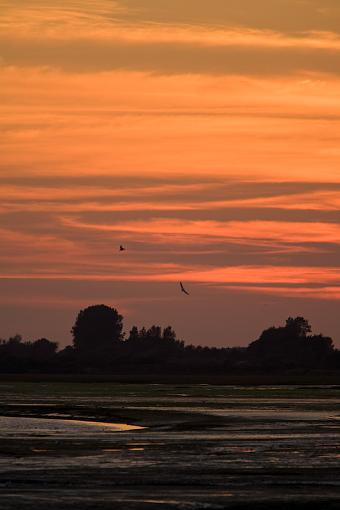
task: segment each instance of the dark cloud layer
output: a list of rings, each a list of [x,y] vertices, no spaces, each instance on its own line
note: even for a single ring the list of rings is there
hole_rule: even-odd
[[[161,22],[193,24],[208,24],[233,26],[238,25],[255,27],[263,29],[269,29],[294,33],[300,31],[317,30],[340,31],[340,6],[338,0],[212,0],[208,1],[204,0],[169,0],[122,0],[121,5],[125,6],[133,19],[138,20]]]
[[[117,70],[142,71],[164,74],[186,74],[191,73],[221,75],[225,74],[269,76],[274,75],[280,76],[294,73],[311,72],[340,74],[340,51],[327,49],[257,47],[245,46],[202,46],[186,43],[167,43],[161,42],[150,44],[146,41],[134,44],[115,41],[85,40],[47,40],[42,44],[41,39],[27,40],[15,37],[11,38],[0,38],[1,56],[3,64],[17,66],[55,67],[71,72],[92,72]]]

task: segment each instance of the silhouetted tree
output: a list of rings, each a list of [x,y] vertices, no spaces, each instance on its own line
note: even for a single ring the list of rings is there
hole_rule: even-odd
[[[127,341],[133,343],[138,341],[140,337],[139,336],[139,332],[137,327],[135,326],[133,326],[131,330]]]
[[[175,331],[173,330],[171,326],[167,326],[169,327],[164,328],[162,337],[165,342],[176,344],[177,340]]]
[[[58,372],[63,373],[73,373],[77,371],[77,361],[75,349],[71,346],[66,346],[63,350],[59,351],[56,355],[56,365]]]
[[[106,370],[110,365],[114,357],[114,348],[115,344],[119,344],[123,337],[122,328],[123,330],[123,318],[116,309],[110,307],[105,305],[93,305],[79,312],[75,324],[72,329],[73,341],[74,345],[80,364],[91,368],[106,367]]]
[[[90,349],[104,347],[111,347],[114,343],[123,339],[122,329],[123,329],[122,317],[117,310],[105,305],[94,305],[88,307],[84,310],[80,311],[71,332],[73,336],[73,341],[75,349]]]
[[[175,331],[169,326],[163,329],[159,326],[153,324],[149,329],[133,326],[125,342],[123,332],[123,319],[116,309],[103,305],[94,305],[80,311],[72,331],[74,345],[58,351],[56,343],[44,338],[33,341],[24,341],[20,335],[15,335],[6,340],[0,340],[0,373],[17,373],[30,372],[49,373],[102,372],[111,373],[118,372],[127,374],[157,372],[178,374],[189,373],[205,373],[210,374],[247,371],[251,369],[260,371],[283,370],[329,369],[340,370],[340,351],[335,350],[332,339],[321,334],[313,335],[308,321],[301,316],[288,318],[284,326],[273,326],[263,331],[257,340],[249,344],[248,348],[223,348],[186,345],[176,337]]]
[[[288,335],[290,335],[294,338],[304,338],[312,331],[309,323],[307,320],[300,316],[296,317],[297,318],[290,317],[286,320],[286,324],[285,329]]]
[[[248,348],[248,352],[252,363],[260,367],[273,368],[293,368],[297,367],[304,368],[321,367],[325,365],[334,350],[332,339],[319,335],[309,335],[311,328],[307,320],[302,317],[293,318],[289,316],[284,327],[272,327],[266,330],[260,335],[259,339],[251,343]]]
[[[37,340],[31,344],[31,354],[33,359],[40,362],[51,360],[57,351],[58,345],[56,342],[52,342],[45,338]]]
[[[14,337],[10,337],[7,341],[1,341],[0,346],[0,371],[19,372],[49,372],[53,370],[57,348],[57,344],[46,339],[40,339],[36,341],[24,341],[20,335],[15,335]]]
[[[184,355],[184,342],[177,339],[174,330],[169,326],[163,329],[159,326],[153,325],[147,330],[143,327],[140,331],[135,325],[131,330],[128,338],[124,344],[125,352],[129,362],[136,365],[143,370],[148,366],[153,365],[153,370],[158,370],[165,366],[174,363],[174,360]]]

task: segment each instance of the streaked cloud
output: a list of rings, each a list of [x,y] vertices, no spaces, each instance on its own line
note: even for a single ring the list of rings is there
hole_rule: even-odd
[[[185,4],[180,0],[174,0],[170,3],[166,0],[146,0],[142,3],[138,0],[122,0],[122,5],[131,10],[129,15],[135,20],[144,20],[158,22],[197,23],[220,25],[232,24],[238,26],[254,26],[292,32],[320,29],[339,31],[340,9],[337,0],[285,0],[255,0],[227,0],[212,0],[208,3],[204,0],[186,0]]]
[[[177,29],[157,32],[151,29],[145,29],[130,33],[129,26],[118,30],[113,38],[84,37],[65,39],[47,37],[42,46],[40,37],[16,37],[11,34],[0,37],[2,63],[8,66],[33,67],[52,67],[70,72],[97,72],[119,70],[150,72],[162,74],[189,74],[279,76],[290,74],[325,73],[340,75],[339,57],[340,49],[339,38],[334,34],[315,34],[302,38],[284,38],[283,34],[253,33],[206,33],[199,30],[185,32]]]
[[[246,239],[250,240],[255,239],[260,239],[283,240],[286,242],[307,242],[310,240],[309,223],[287,222],[265,222],[261,221],[235,222],[197,221],[190,221],[175,219],[171,220],[159,218],[148,221],[142,221],[126,222],[115,224],[103,224],[87,223],[66,217],[61,219],[66,226],[101,231],[127,232],[133,234],[137,233],[185,236],[195,237],[196,236],[210,238],[220,238],[239,241]],[[340,226],[336,224],[313,223],[313,238],[315,242],[327,242],[340,243]]]
[[[265,283],[268,277],[281,284],[299,278],[296,283],[328,283],[330,275],[335,281],[338,277],[336,262],[340,249],[340,233],[339,224],[335,217],[317,220],[324,204],[324,212],[333,214],[335,206],[329,207],[329,194],[334,202],[340,190],[338,184],[257,182],[248,181],[196,180],[164,179],[158,182],[133,181],[106,180],[106,186],[100,186],[98,177],[95,181],[97,187],[91,187],[91,179],[79,179],[76,191],[72,192],[74,183],[66,178],[57,185],[47,186],[48,180],[41,180],[38,187],[31,186],[35,179],[22,183],[7,179],[3,181],[0,215],[1,232],[4,248],[0,256],[3,278],[45,278],[79,280],[84,279],[104,281],[173,281],[184,279],[198,283]],[[128,245],[127,257],[121,257],[116,249],[122,241]],[[291,213],[297,215],[301,210],[305,203],[305,221],[291,220]],[[310,203],[317,203],[319,194],[320,207],[315,209],[314,218],[310,217]],[[267,221],[259,218],[267,210],[270,203]],[[280,214],[270,220],[276,209]],[[302,277],[302,269],[308,275],[307,279]]]
[[[322,164],[324,179],[331,181],[338,180],[340,116],[339,80],[314,78],[305,79],[265,80],[231,77],[226,78],[185,76],[180,80],[176,77],[149,76],[142,73],[115,73],[79,75],[70,75],[57,71],[6,69],[0,71],[2,86],[0,101],[3,106],[0,120],[2,127],[0,172],[9,175],[93,174],[168,175],[206,174],[207,170],[214,175],[268,179],[288,180],[295,179],[320,181],[319,170]]]
[[[164,74],[183,74],[194,73],[203,74],[280,75],[311,72],[339,74],[340,33],[333,23],[335,17],[340,18],[340,9],[334,5],[321,8],[310,2],[308,7],[295,0],[288,6],[283,4],[280,19],[284,19],[283,13],[287,12],[291,18],[293,6],[310,14],[314,11],[321,22],[326,17],[329,23],[307,24],[308,15],[304,17],[303,29],[287,30],[286,26],[264,25],[256,23],[259,7],[254,11],[254,3],[245,2],[247,11],[253,23],[237,22],[237,17],[244,10],[231,4],[226,6],[219,3],[214,12],[212,6],[202,6],[201,12],[213,12],[222,14],[218,24],[206,17],[199,20],[192,14],[200,12],[197,3],[187,9],[191,16],[190,23],[183,23],[183,18],[172,18],[171,13],[175,12],[184,14],[187,8],[164,5],[155,7],[153,3],[145,2],[134,5],[118,2],[99,2],[96,10],[90,1],[81,6],[76,2],[58,6],[47,2],[44,6],[39,2],[34,2],[29,6],[19,3],[2,2],[3,14],[0,20],[1,59],[5,66],[18,66],[53,67],[71,72],[92,72],[117,70],[142,71]],[[264,9],[274,15],[270,2],[266,1]],[[157,12],[170,17],[165,20],[157,19]]]
[[[269,287],[256,285],[257,286],[234,286],[230,285],[226,288],[230,291],[243,292],[258,294],[264,294],[268,296],[281,296],[289,298],[324,300],[340,300],[340,284],[336,286],[330,286],[308,287],[301,286],[297,287],[286,287],[282,286],[278,287],[273,286]]]

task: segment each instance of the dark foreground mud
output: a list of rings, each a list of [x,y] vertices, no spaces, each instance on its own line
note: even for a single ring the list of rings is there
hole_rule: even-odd
[[[340,509],[340,391],[338,387],[314,387],[252,388],[222,387],[215,389],[208,386],[108,385],[8,384],[2,383],[0,389],[0,510],[29,509],[128,509],[274,509]],[[145,428],[129,429],[128,425]]]

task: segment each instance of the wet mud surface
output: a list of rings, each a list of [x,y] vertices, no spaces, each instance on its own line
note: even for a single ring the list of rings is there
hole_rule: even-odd
[[[340,387],[291,387],[253,388],[200,386],[36,383],[0,383],[0,510],[29,509],[168,509],[303,509],[340,509]]]

